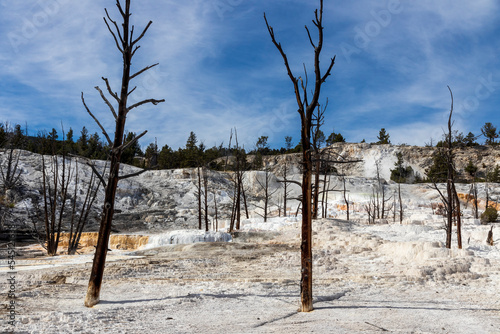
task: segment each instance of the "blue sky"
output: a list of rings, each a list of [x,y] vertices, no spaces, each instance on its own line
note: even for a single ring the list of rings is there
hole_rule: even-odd
[[[380,129],[385,127],[393,144],[403,143],[420,145],[441,139],[450,107],[449,84],[455,96],[455,130],[477,134],[486,121],[499,127],[500,83],[500,3],[495,0],[423,0],[419,1],[377,0],[325,1],[324,15],[325,41],[321,62],[324,72],[331,56],[336,55],[336,63],[322,90],[321,101],[329,100],[323,132],[328,135],[333,131],[342,133],[348,142],[375,141]],[[263,17],[264,12],[289,58],[295,76],[303,76],[303,63],[313,73],[313,52],[304,28],[307,24],[316,37],[312,19],[319,0],[163,0],[132,1],[133,22],[139,31],[150,19],[153,24],[142,42],[133,64],[136,70],[157,62],[159,66],[134,81],[137,89],[131,97],[132,102],[148,98],[166,99],[165,103],[137,108],[128,115],[127,130],[135,132],[149,131],[140,144],[144,147],[158,137],[159,146],[166,144],[175,148],[184,146],[191,130],[209,147],[228,142],[230,129],[236,126],[240,142],[251,150],[259,136],[266,135],[274,148],[284,146],[284,136],[292,136],[295,145],[299,139],[299,118],[292,85],[288,77],[281,57],[271,41]],[[104,6],[116,20],[118,16],[114,1],[25,0],[15,1],[0,0],[0,120],[27,125],[31,135],[42,129],[72,127],[77,135],[84,124],[92,133],[99,130],[82,105],[79,95],[84,92],[87,104],[111,134],[114,127],[112,116],[94,86],[105,87],[101,77],[108,77],[115,91],[119,91],[121,58],[103,21]]]

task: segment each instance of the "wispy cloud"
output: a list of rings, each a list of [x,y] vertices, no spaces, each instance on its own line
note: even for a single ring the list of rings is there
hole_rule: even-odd
[[[374,141],[381,127],[387,128],[394,142],[420,144],[441,133],[441,123],[449,110],[449,96],[446,85],[450,85],[455,93],[457,128],[478,133],[484,121],[499,122],[495,107],[499,104],[500,74],[497,53],[500,42],[496,39],[500,26],[497,16],[499,4],[495,0],[465,1],[426,1],[410,2],[390,0],[376,1],[363,0],[339,4],[325,2],[325,43],[322,60],[323,67],[335,53],[337,62],[323,89],[322,101],[329,97],[329,109],[324,131],[340,131],[351,141],[361,140]],[[259,135],[268,135],[273,145],[283,145],[285,135],[290,135],[298,142],[298,117],[292,87],[279,54],[270,41],[262,15],[264,11],[288,55],[295,75],[303,75],[303,62],[312,76],[312,50],[303,25],[312,26],[313,11],[319,2],[283,1],[194,0],[187,2],[146,0],[132,4],[136,34],[151,19],[154,23],[143,40],[133,65],[135,70],[156,62],[161,64],[132,83],[138,87],[131,97],[132,102],[151,97],[166,99],[165,103],[138,109],[129,115],[127,128],[132,131],[150,130],[142,143],[146,145],[157,137],[160,145],[183,146],[191,130],[209,146],[227,140],[231,127],[237,127],[241,142],[251,148]],[[108,77],[114,89],[118,90],[121,70],[120,57],[102,19],[106,6],[112,16],[118,18],[114,2],[71,2],[67,0],[27,1],[22,2],[0,1],[0,23],[0,59],[3,65],[0,69],[0,118],[23,124],[27,122],[31,129],[57,127],[61,121],[79,131],[84,124],[93,131],[98,131],[81,106],[80,93],[84,91],[87,103],[109,129],[113,127],[112,117],[93,86],[103,86],[102,76]]]

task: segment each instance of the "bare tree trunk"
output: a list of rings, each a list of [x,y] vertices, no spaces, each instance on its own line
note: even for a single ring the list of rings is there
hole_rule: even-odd
[[[456,217],[457,225],[457,240],[458,248],[462,250],[462,246],[461,225],[461,215],[460,204],[457,192],[455,186],[454,182],[453,185],[452,183],[454,197]]]
[[[324,174],[323,187],[322,198],[321,202],[322,206],[322,218],[326,218],[325,200],[325,198],[327,191],[328,187],[327,182],[327,175],[326,170]]]
[[[349,210],[350,212],[349,205],[349,201],[347,197],[346,196],[347,191],[346,190],[346,181],[345,176],[342,176],[343,186],[343,193],[344,201],[346,205],[347,222],[348,220],[349,222],[350,218],[349,214],[350,216]]]
[[[201,182],[201,175],[200,166],[197,167],[198,185],[197,199],[198,205],[198,229],[201,230],[202,228],[202,202],[201,195],[202,197]]]
[[[242,187],[242,194],[244,206],[245,211],[246,219],[249,219],[249,214],[247,202],[246,192],[242,182],[241,189]]]
[[[218,231],[219,226],[218,225],[218,211],[217,204],[216,191],[214,188],[213,193],[214,201],[215,219],[215,231]]]
[[[320,154],[316,155],[316,160],[314,172],[314,188],[313,193],[314,195],[313,200],[312,215],[312,219],[318,219],[319,203],[319,194],[320,172],[320,159],[319,155]]]
[[[205,231],[209,231],[209,227],[208,210],[208,177],[207,172],[204,168],[203,170],[203,174],[204,194],[204,199],[205,227]]]
[[[403,220],[403,207],[401,193],[401,186],[402,185],[398,184],[398,192],[400,213],[400,224],[402,224]]]
[[[115,41],[117,46],[123,57],[123,67],[120,96],[113,92],[110,87],[107,79],[103,78],[107,86],[109,94],[118,102],[118,114],[113,108],[100,89],[96,87],[115,118],[115,134],[113,143],[99,122],[86,106],[82,92],[82,101],[87,111],[101,129],[111,147],[110,154],[110,166],[108,179],[105,189],[105,195],[102,216],[96,249],[84,306],[92,307],[100,301],[100,293],[112,224],[117,186],[119,180],[137,175],[139,173],[123,176],[119,175],[121,157],[123,150],[143,136],[146,132],[136,137],[134,141],[123,144],[124,133],[127,114],[133,109],[147,103],[157,104],[165,101],[151,99],[142,101],[128,107],[127,102],[130,94],[129,87],[130,80],[156,65],[149,66],[132,75],[131,74],[131,65],[132,59],[139,46],[136,45],[142,38],[152,23],[151,20],[139,36],[133,41],[130,28],[130,0],[126,0],[124,10],[119,0],[117,0],[116,5],[123,19],[122,32],[116,22],[112,20],[106,9],[107,20],[104,18],[106,24]],[[112,30],[110,22],[116,29],[116,33]],[[101,182],[105,183],[103,177],[99,175]]]
[[[288,75],[293,84],[298,107],[298,111],[301,118],[301,134],[303,153],[302,165],[303,169],[302,180],[302,224],[301,249],[301,281],[300,285],[301,305],[298,311],[305,312],[313,311],[312,282],[312,222],[311,207],[312,193],[311,184],[312,170],[311,147],[311,129],[313,113],[317,106],[320,95],[321,86],[329,75],[335,62],[335,57],[332,58],[328,69],[322,77],[321,73],[319,61],[323,43],[323,28],[322,24],[323,4],[323,0],[320,0],[320,11],[316,10],[314,24],[318,30],[318,43],[314,44],[308,28],[306,27],[310,42],[314,48],[314,63],[315,85],[312,98],[309,102],[307,83],[307,72],[305,82],[302,78],[298,78],[293,75],[289,65],[287,57],[280,44],[276,41],[273,28],[269,26],[265,13],[264,18],[273,43],[280,53],[285,63]],[[302,95],[299,87],[302,86]]]

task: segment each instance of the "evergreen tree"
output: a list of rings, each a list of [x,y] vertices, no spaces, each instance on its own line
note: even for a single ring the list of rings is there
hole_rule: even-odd
[[[379,131],[379,135],[377,137],[379,141],[378,140],[377,144],[390,144],[389,135],[386,131],[385,128],[383,128]]]
[[[497,165],[496,165],[493,171],[489,172],[487,175],[487,181],[489,182],[500,183],[500,167]]]
[[[474,146],[478,145],[477,141],[476,143],[477,137],[471,132],[470,131],[464,139],[464,142],[466,146]]]
[[[488,122],[481,128],[481,131],[485,138],[486,138],[485,143],[487,145],[494,145],[495,143],[495,139],[499,137],[499,134],[497,133],[497,129],[492,123]]]
[[[328,145],[332,145],[334,143],[340,142],[344,142],[346,141],[344,137],[339,133],[332,132],[326,140],[326,144]]]
[[[261,155],[267,155],[269,152],[268,136],[262,136],[260,137],[259,137],[256,143],[257,153],[259,153]]]
[[[178,161],[175,161],[175,156],[173,150],[168,145],[164,145],[159,153],[158,160],[158,162],[159,168],[164,169],[170,169],[177,168],[179,164],[178,165]]]
[[[475,176],[473,175],[478,171],[478,167],[471,161],[473,160],[469,160],[467,165],[464,170],[471,176]]]
[[[143,156],[143,153],[140,147],[139,141],[136,141],[136,142],[123,151],[121,158],[121,162],[128,164],[133,165],[135,156]],[[136,133],[132,132],[128,132],[125,137],[125,143],[127,143],[135,139],[136,135]]]
[[[88,142],[89,138],[88,131],[84,125],[80,133],[81,135],[79,139],[77,141],[77,147],[78,153],[79,155],[87,157],[88,149]]]
[[[396,154],[397,160],[395,163],[395,169],[391,169],[391,174],[390,179],[398,183],[405,183],[412,182],[414,178],[414,172],[411,166],[406,166],[405,168],[404,163],[403,156],[401,152],[397,152]]]
[[[285,147],[287,154],[292,148],[292,137],[290,136],[285,136]]]
[[[7,142],[7,131],[6,126],[2,123],[0,123],[0,147],[5,147],[5,146]]]
[[[445,154],[442,150],[437,150],[433,155],[433,163],[430,167],[425,170],[426,175],[429,181],[439,183],[447,182],[448,165]]]

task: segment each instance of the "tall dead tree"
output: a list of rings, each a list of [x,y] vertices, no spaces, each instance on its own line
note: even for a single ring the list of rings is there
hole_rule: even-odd
[[[433,186],[439,193],[444,204],[446,212],[446,248],[451,248],[452,236],[452,230],[454,218],[456,218],[457,226],[457,238],[458,248],[462,249],[461,230],[461,215],[460,204],[455,185],[455,171],[453,147],[452,134],[453,134],[452,129],[453,121],[452,123],[453,105],[453,94],[451,89],[448,85],[451,97],[451,107],[448,120],[448,132],[445,136],[446,140],[446,146],[441,154],[444,156],[446,163],[447,170],[446,191],[446,197],[441,191],[435,182],[433,182]]]
[[[85,103],[82,92],[82,101],[87,111],[100,128],[110,148],[109,154],[110,166],[107,183],[101,174],[94,167],[93,170],[105,187],[105,195],[102,216],[97,244],[85,302],[85,306],[92,307],[98,303],[99,299],[113,217],[116,192],[118,181],[138,175],[141,172],[127,175],[120,175],[120,164],[123,151],[139,140],[147,131],[140,134],[131,141],[124,143],[125,126],[127,114],[132,110],[147,103],[157,104],[166,100],[146,99],[129,106],[128,98],[135,88],[129,89],[130,81],[158,64],[150,65],[131,75],[131,60],[140,46],[136,44],[142,39],[153,22],[149,22],[138,37],[134,39],[134,26],[130,24],[130,14],[131,0],[125,0],[125,7],[117,0],[116,5],[123,21],[120,27],[116,21],[112,20],[106,8],[104,21],[115,42],[116,46],[122,55],[123,61],[123,66],[120,95],[113,91],[107,78],[102,78],[106,85],[108,92],[118,104],[118,113],[99,87],[95,87],[110,110],[115,120],[115,133],[113,141],[96,117],[92,113]]]
[[[329,66],[325,73],[322,76],[320,65],[320,56],[323,46],[323,0],[320,0],[320,9],[315,9],[315,18],[313,22],[318,31],[318,40],[316,45],[309,30],[306,25],[306,30],[311,44],[314,49],[314,71],[315,75],[314,86],[311,99],[308,94],[308,83],[307,72],[305,69],[305,80],[301,77],[295,77],[292,72],[286,55],[282,48],[281,44],[276,41],[273,28],[270,26],[264,13],[265,22],[272,41],[280,53],[284,61],[288,75],[293,84],[296,100],[301,121],[302,165],[302,210],[301,255],[301,303],[299,311],[304,312],[313,311],[312,284],[312,227],[311,204],[312,191],[311,186],[312,171],[311,146],[311,129],[314,109],[316,109],[320,95],[321,87],[328,77],[335,62],[335,56],[331,60]]]

